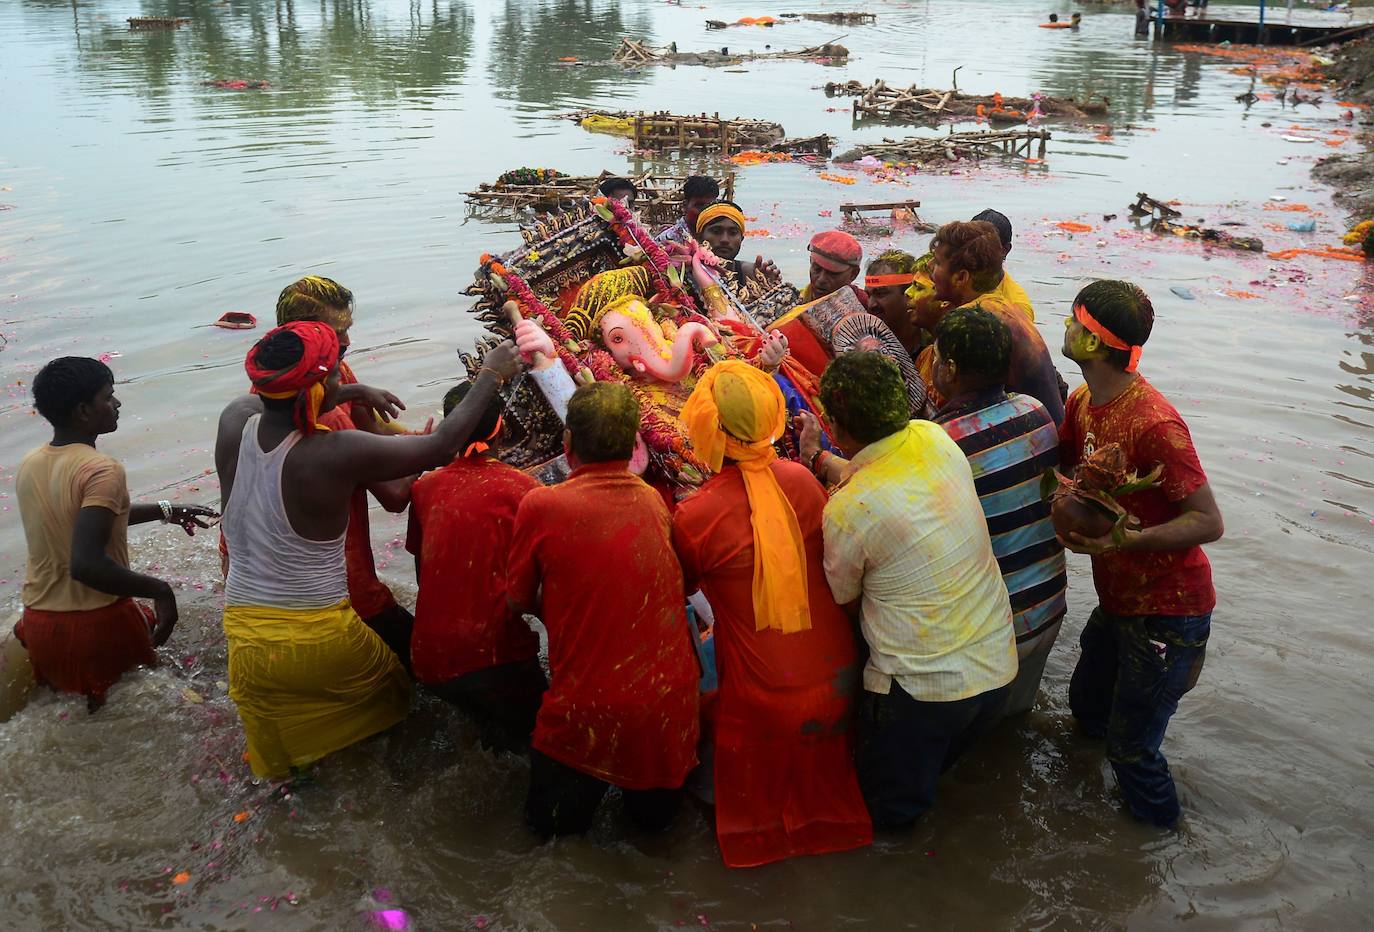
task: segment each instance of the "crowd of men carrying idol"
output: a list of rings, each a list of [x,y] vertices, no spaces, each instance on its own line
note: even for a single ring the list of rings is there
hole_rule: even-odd
[[[925,258],[890,249],[870,261],[860,285],[862,246],[844,231],[820,232],[809,244],[808,302],[849,288],[910,353],[930,403],[912,420],[907,386],[889,354],[853,351],[830,358],[801,332],[781,343],[818,374],[822,419],[790,415],[778,382],[763,365],[732,359],[707,368],[681,412],[692,450],[714,472],[694,493],[669,502],[631,471],[641,409],[626,384],[604,381],[578,387],[567,402],[563,442],[571,477],[549,487],[502,461],[502,386],[528,366],[541,334],[527,327],[486,354],[478,372],[446,393],[443,420],[420,432],[397,426],[398,398],[362,383],[346,361],[354,296],[332,279],[307,276],[280,292],[276,324],[245,358],[250,391],[224,408],[217,435],[229,692],[243,723],[253,773],[287,780],[328,754],[392,727],[407,716],[414,683],[472,716],[485,747],[530,757],[526,821],[542,837],[586,832],[611,786],[619,789],[625,815],[643,831],[668,827],[689,790],[710,806],[725,863],[739,867],[867,845],[874,831],[907,828],[935,804],[939,775],[1003,718],[1030,710],[1066,610],[1065,549],[1090,556],[1098,602],[1083,628],[1068,703],[1084,734],[1103,740],[1129,813],[1163,828],[1177,824],[1181,807],[1161,746],[1169,719],[1202,670],[1215,596],[1204,545],[1222,536],[1222,519],[1181,415],[1137,370],[1155,319],[1149,297],[1126,281],[1093,281],[1080,290],[1067,317],[1061,354],[1079,367],[1085,384],[1069,394],[1036,327],[1031,300],[1003,266],[1012,245],[1012,224],[993,210],[938,228]],[[35,409],[53,425],[53,439],[23,458],[16,485],[29,554],[19,635],[40,683],[86,697],[93,712],[125,671],[154,663],[178,618],[169,582],[130,569],[127,525],[160,520],[192,531],[211,524],[216,512],[196,505],[132,504],[121,463],[96,449],[97,438],[118,428],[113,372],[97,359],[64,356],[47,364],[32,382]],[[1067,474],[1105,444],[1118,444],[1138,475],[1161,469],[1159,484],[1120,499],[1136,521],[1101,537],[1056,534],[1039,480],[1051,465]],[[740,263],[748,221],[709,177],[686,182],[682,217],[660,238],[706,242],[739,278],[778,275],[768,260]],[[407,510],[419,592],[413,616],[376,576],[368,527],[369,495],[393,513]],[[704,674],[688,599],[713,616],[714,668]],[[602,191],[633,208],[634,185],[614,178]],[[799,435],[795,460],[777,456],[784,430]],[[928,268],[933,294],[912,296],[917,268]],[[531,620],[547,631],[547,664]]]

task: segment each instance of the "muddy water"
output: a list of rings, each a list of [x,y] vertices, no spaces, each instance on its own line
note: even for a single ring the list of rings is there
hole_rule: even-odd
[[[1285,262],[1149,239],[1119,218],[1137,190],[1183,201],[1186,219],[1233,220],[1274,248],[1331,242],[1342,220],[1306,174],[1325,144],[1285,142],[1294,122],[1333,142],[1338,109],[1236,103],[1249,82],[1227,63],[1132,41],[1130,16],[1088,4],[1080,33],[1036,30],[1045,4],[1008,0],[871,3],[877,25],[844,28],[815,23],[706,33],[702,22],[784,10],[733,0],[700,8],[649,2],[385,2],[13,0],[0,6],[0,481],[0,599],[12,610],[24,568],[12,470],[45,433],[28,411],[27,384],[41,362],[59,353],[111,354],[126,417],[103,446],[126,462],[136,497],[215,501],[209,449],[218,408],[243,386],[240,361],[253,336],[205,327],[227,309],[270,317],[275,292],[307,270],[338,277],[359,295],[354,364],[367,380],[400,391],[419,422],[457,373],[453,352],[475,336],[460,295],[480,254],[516,244],[512,225],[466,219],[461,192],[521,164],[581,173],[630,167],[620,143],[547,117],[583,105],[692,109],[779,119],[793,136],[831,131],[846,143],[904,131],[853,127],[844,100],[827,100],[815,85],[850,78],[948,86],[1007,93],[1106,94],[1113,130],[1056,127],[1047,163],[834,184],[802,164],[741,169],[736,196],[762,231],[745,245],[801,279],[806,238],[844,201],[922,200],[924,217],[941,222],[997,205],[1019,229],[1010,267],[1031,293],[1053,346],[1074,291],[1092,275],[1133,277],[1154,296],[1159,318],[1143,367],[1187,416],[1227,519],[1228,537],[1211,549],[1220,597],[1207,669],[1167,740],[1188,818],[1173,835],[1141,829],[1120,815],[1099,751],[1073,736],[1064,698],[1078,631],[1094,601],[1084,561],[1074,559],[1069,618],[1035,714],[1002,730],[946,780],[939,809],[913,834],[858,852],[734,873],[721,867],[707,821],[693,812],[662,839],[627,837],[610,811],[589,838],[536,846],[518,821],[525,767],[478,751],[473,729],[446,709],[421,701],[402,729],[330,759],[292,799],[249,779],[225,676],[212,541],[144,529],[133,538],[138,563],[176,580],[185,616],[157,671],[127,679],[95,717],[74,701],[41,695],[0,730],[0,906],[11,928],[364,929],[371,910],[398,908],[422,929],[1148,928],[1187,918],[1191,928],[1354,928],[1366,925],[1372,892],[1369,580],[1374,530],[1374,313],[1358,265],[1305,257]],[[847,67],[772,62],[735,70],[556,67],[556,58],[606,59],[622,33],[693,49],[806,47],[839,36],[855,53]],[[377,518],[378,557],[405,600],[414,596],[397,523]],[[129,33],[122,20],[133,13],[188,15],[194,22],[176,33]],[[1313,208],[1317,234],[1288,233],[1285,223],[1313,215],[1261,209],[1272,194]],[[214,79],[268,80],[267,90],[214,90]],[[1055,222],[1091,223],[1094,232],[1069,236]],[[907,232],[894,243],[918,250],[924,238]]]

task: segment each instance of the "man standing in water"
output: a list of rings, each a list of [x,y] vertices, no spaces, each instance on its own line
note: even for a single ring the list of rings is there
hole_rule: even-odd
[[[154,649],[167,641],[179,616],[175,597],[168,582],[129,569],[127,526],[159,520],[179,524],[190,534],[215,512],[201,506],[174,506],[167,502],[132,505],[122,464],[95,449],[98,436],[117,430],[121,404],[115,397],[112,371],[102,362],[85,357],[62,357],[45,364],[33,381],[34,408],[53,426],[52,440],[23,457],[16,474],[16,493],[28,549],[26,578],[22,589],[23,615],[14,633],[26,648],[38,680],[61,691],[85,695],[92,711],[103,704],[107,690],[130,668],[156,663]],[[152,611],[132,600],[136,597],[153,600]]]
[[[397,723],[407,713],[410,683],[396,657],[358,617],[348,599],[344,554],[350,500],[358,486],[406,477],[447,463],[462,449],[501,384],[520,370],[513,346],[507,343],[488,352],[473,390],[431,434],[380,438],[362,430],[321,430],[320,414],[359,395],[363,387],[339,385],[339,343],[333,327],[323,323],[298,321],[271,331],[250,350],[245,365],[254,393],[232,402],[221,415],[215,457],[225,505],[224,530],[231,558],[225,589],[224,627],[229,649],[229,687],[246,731],[250,766],[258,776],[278,778]]]
[[[658,492],[627,470],[639,425],[639,407],[627,385],[598,381],[578,388],[568,403],[563,444],[573,471],[566,482],[526,493],[516,514],[508,573],[508,594],[513,609],[540,616],[548,632],[550,683],[539,710],[532,745],[526,820],[543,837],[583,833],[591,827],[598,806],[611,785],[622,788],[627,815],[644,831],[666,829],[680,806],[682,784],[697,760],[699,668],[688,630],[682,569],[671,544],[671,518]]]
[[[414,619],[410,612],[398,604],[388,586],[377,577],[370,531],[368,492],[390,513],[404,512],[408,502],[413,476],[389,482],[376,482],[356,488],[348,506],[350,516],[345,545],[349,596],[354,610],[410,668],[410,642]],[[311,275],[290,284],[280,294],[276,308],[278,327],[294,321],[321,321],[334,329],[340,345],[340,383],[347,386],[359,382],[351,367],[343,358],[351,344],[354,299],[351,291],[329,278]],[[341,404],[321,413],[320,424],[333,432],[358,429],[384,435],[406,432],[399,425],[377,416],[369,406],[359,403]],[[404,409],[394,397],[388,400]]]
[[[1151,334],[1154,317],[1151,301],[1137,286],[1121,281],[1095,281],[1077,295],[1064,339],[1063,354],[1080,365],[1086,384],[1071,394],[1061,432],[1061,463],[1066,473],[1103,445],[1117,443],[1126,455],[1127,467],[1142,476],[1162,465],[1159,485],[1121,498],[1120,504],[1140,521],[1141,529],[1090,540],[1074,533],[1063,543],[1075,552],[1090,554],[1099,602],[1080,636],[1081,653],[1070,686],[1070,709],[1087,735],[1107,740],[1107,753],[1130,811],[1138,818],[1166,828],[1176,824],[1181,814],[1176,789],[1161,747],[1167,725],[1182,696],[1195,685],[1203,665],[1215,599],[1210,564],[1200,546],[1222,537],[1223,520],[1195,451],[1188,428],[1176,409],[1136,371],[1142,347]]]

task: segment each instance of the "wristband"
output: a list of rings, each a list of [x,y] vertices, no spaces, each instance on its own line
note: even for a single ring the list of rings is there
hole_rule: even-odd
[[[815,453],[813,453],[810,459],[810,469],[813,473],[815,475],[819,476],[817,469],[819,465],[821,456],[827,452],[822,448],[818,448]]]
[[[172,523],[172,507],[170,502],[165,500],[159,500],[157,504],[162,514],[162,520],[164,524],[168,524]]]

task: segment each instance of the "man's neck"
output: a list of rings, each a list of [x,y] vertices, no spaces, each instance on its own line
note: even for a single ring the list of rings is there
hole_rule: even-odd
[[[1137,374],[1123,371],[1102,360],[1086,360],[1080,362],[1080,368],[1088,387],[1090,403],[1094,405],[1101,405],[1113,401],[1128,389],[1137,378]]]
[[[966,405],[973,400],[993,392],[1005,394],[1005,388],[1000,383],[980,384],[965,383],[958,381],[946,387],[948,391],[946,395],[947,400],[941,408],[942,412]]]
[[[78,444],[84,444],[94,448],[98,434],[87,431],[68,428],[55,428],[50,445],[56,447]]]

